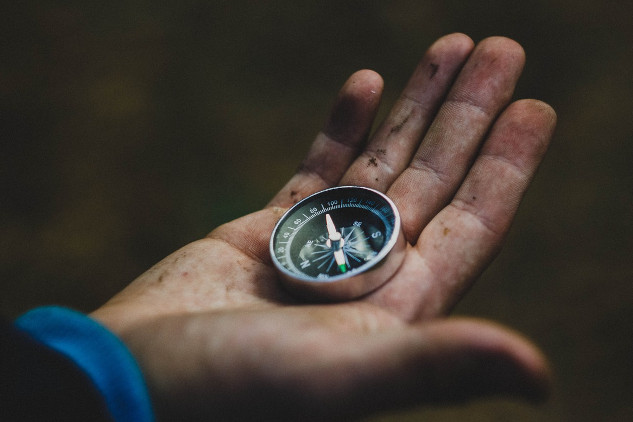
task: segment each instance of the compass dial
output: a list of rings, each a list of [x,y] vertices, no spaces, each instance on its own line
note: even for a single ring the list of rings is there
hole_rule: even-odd
[[[272,258],[288,287],[301,295],[321,299],[343,300],[359,296],[376,288],[392,275],[402,261],[404,242],[400,229],[400,218],[394,203],[382,193],[368,188],[353,186],[344,186],[321,191],[304,199],[291,208],[279,221],[273,232],[270,244]]]

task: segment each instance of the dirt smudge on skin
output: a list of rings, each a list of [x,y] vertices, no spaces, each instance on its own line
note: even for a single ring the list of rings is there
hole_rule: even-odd
[[[378,162],[376,157],[372,156],[373,157],[370,157],[367,163],[368,168],[369,167],[371,166],[376,167],[378,166]],[[384,149],[377,149],[376,152],[377,154],[385,156],[386,154],[386,150]],[[375,180],[378,181],[378,179]]]
[[[409,112],[405,118],[398,124],[394,126],[390,129],[390,134],[399,133],[402,129],[409,119],[411,115],[411,112]]]
[[[238,259],[237,263],[242,269],[243,270],[248,273],[252,272],[252,265],[250,265],[247,261],[239,260]]]
[[[434,63],[430,63],[430,79],[434,79],[433,78],[437,73],[439,69],[439,65]]]

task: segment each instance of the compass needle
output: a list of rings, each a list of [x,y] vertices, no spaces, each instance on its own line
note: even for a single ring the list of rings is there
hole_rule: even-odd
[[[334,238],[340,237],[340,233],[338,233],[331,217],[330,214],[326,214],[326,225],[328,233],[330,240]]]

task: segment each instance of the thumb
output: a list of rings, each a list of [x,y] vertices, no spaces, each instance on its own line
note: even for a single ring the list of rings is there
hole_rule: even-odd
[[[551,374],[545,357],[532,343],[520,335],[502,326],[482,320],[452,318],[452,319],[427,322],[372,336],[364,342],[363,370],[352,387],[338,397],[342,413],[357,415],[426,404],[444,404],[461,402],[480,397],[493,396],[517,397],[536,402],[546,399],[550,388]]]
[[[522,398],[534,402],[545,400],[548,396],[551,380],[551,373],[546,359],[534,344],[519,334],[492,322],[472,319],[451,319],[423,324],[418,328],[422,344],[418,347],[419,359],[419,385],[425,401],[444,402],[462,401],[477,397],[499,395]]]

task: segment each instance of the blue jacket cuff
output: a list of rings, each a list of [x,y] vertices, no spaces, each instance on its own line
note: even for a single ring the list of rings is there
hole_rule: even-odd
[[[34,309],[19,317],[15,322],[15,326],[43,344],[68,357],[90,377],[101,394],[113,419],[118,422],[149,422],[154,420],[149,394],[142,374],[138,365],[131,353],[120,339],[98,322],[83,314],[66,308],[55,306],[47,306]]]

